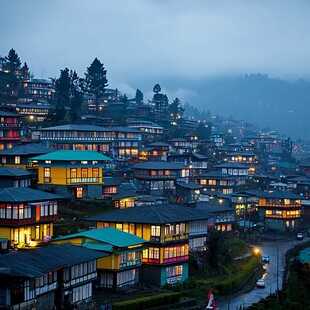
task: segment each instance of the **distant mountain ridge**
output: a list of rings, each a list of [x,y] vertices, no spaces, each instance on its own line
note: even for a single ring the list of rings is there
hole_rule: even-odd
[[[196,100],[188,103],[196,107],[201,111],[210,111],[212,115],[219,115],[223,117],[228,117],[232,116],[235,119],[257,124],[261,127],[269,127],[294,139],[303,139],[310,140],[310,82],[306,80],[301,79],[295,82],[286,81],[276,78],[270,78],[266,75],[257,73],[238,77],[220,77],[216,78],[192,81],[188,81],[177,79],[173,81],[169,80],[165,81],[167,88],[174,87],[183,87],[197,93]]]

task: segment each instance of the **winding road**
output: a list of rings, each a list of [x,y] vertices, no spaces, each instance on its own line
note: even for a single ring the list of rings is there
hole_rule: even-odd
[[[283,274],[285,266],[285,254],[288,250],[292,248],[297,244],[303,241],[291,240],[281,240],[277,241],[266,241],[259,247],[262,255],[270,255],[270,263],[265,264],[266,273],[263,276],[265,283],[265,288],[257,288],[253,282],[254,287],[252,290],[244,294],[227,297],[216,299],[216,307],[222,310],[229,310],[244,309],[277,291],[277,286],[279,290],[282,289],[282,284]],[[277,256],[278,258],[278,273],[277,270]],[[278,275],[278,282],[277,279],[277,273]]]

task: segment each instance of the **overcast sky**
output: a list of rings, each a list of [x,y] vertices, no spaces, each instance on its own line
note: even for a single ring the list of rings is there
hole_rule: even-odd
[[[54,0],[50,1],[34,0],[2,0],[1,5],[0,32],[0,55],[6,56],[11,48],[15,49],[23,62],[27,62],[31,72],[38,78],[59,77],[60,70],[66,67],[76,70],[81,77],[96,56],[105,66],[110,88],[117,88],[127,94],[134,94],[137,88],[150,95],[155,84],[170,78],[184,78],[192,80],[223,75],[241,75],[254,72],[265,73],[272,77],[291,79],[309,77],[310,68],[310,1],[294,0],[251,0],[212,0],[87,0]],[[195,90],[177,87],[166,91],[173,97],[177,96],[190,102],[191,96],[195,96]],[[164,90],[166,85],[161,85]]]

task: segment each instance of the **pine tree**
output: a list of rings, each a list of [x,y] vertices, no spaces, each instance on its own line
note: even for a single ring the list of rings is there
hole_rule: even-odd
[[[136,91],[135,100],[137,104],[142,104],[143,102],[143,98],[144,100],[143,95],[143,94],[138,88]]]
[[[153,107],[153,112],[155,116],[155,120],[156,122],[160,120],[160,119],[164,119],[167,118],[168,114],[168,107],[169,103],[167,95],[165,94],[159,93],[161,92],[161,88],[159,84],[156,84],[153,89],[154,95],[151,103]]]
[[[180,117],[181,102],[179,98],[175,98],[173,102],[169,105],[168,109],[169,115],[171,119],[176,119],[179,115]]]
[[[25,62],[22,68],[21,69],[22,78],[25,79],[29,79],[30,75],[29,68],[26,62]]]
[[[96,57],[91,64],[87,69],[87,71],[85,74],[85,78],[81,80],[81,85],[83,90],[88,93],[94,95],[95,97],[96,114],[100,113],[99,112],[99,100],[100,96],[104,93],[106,88],[108,85],[107,83],[108,81],[106,77],[107,70],[105,70],[104,66]]]
[[[20,59],[18,55],[14,49],[12,48],[9,52],[7,57],[6,55],[5,59],[6,59],[8,63],[7,65],[9,70],[11,74],[16,76],[17,74],[17,70],[20,69],[21,63]]]

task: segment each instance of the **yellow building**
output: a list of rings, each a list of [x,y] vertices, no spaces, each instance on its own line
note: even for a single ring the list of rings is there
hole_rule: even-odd
[[[91,217],[89,220],[96,222],[97,229],[109,226],[135,235],[149,241],[148,248],[143,250],[141,274],[140,275],[141,282],[154,285],[161,286],[167,284],[175,284],[185,281],[188,277],[188,267],[189,251],[203,251],[205,248],[207,232],[207,225],[209,213],[204,211],[173,204],[157,204],[159,205],[143,206],[118,210]]]
[[[147,241],[134,235],[109,227],[98,229],[96,229],[60,237],[53,239],[52,243],[58,244],[63,243],[69,243],[87,248],[104,252],[109,254],[108,256],[98,259],[97,264],[100,286],[112,289],[116,291],[126,286],[130,286],[139,283],[139,272],[142,261],[142,250],[146,247]]]
[[[38,188],[42,190],[48,190],[59,194],[67,198],[97,198],[102,196],[102,180],[104,165],[112,160],[112,159],[95,151],[68,151],[58,151],[31,158],[30,161],[30,166],[38,168]]]

